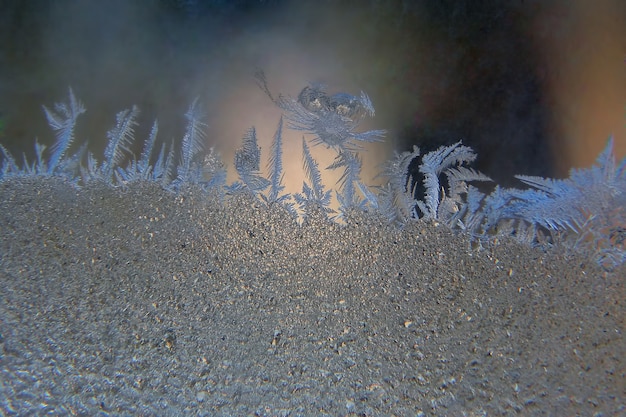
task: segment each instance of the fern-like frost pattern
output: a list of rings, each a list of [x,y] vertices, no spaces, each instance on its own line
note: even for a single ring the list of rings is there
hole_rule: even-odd
[[[530,245],[551,244],[560,241],[573,247],[590,249],[601,266],[609,270],[626,261],[626,158],[617,164],[614,156],[612,137],[592,168],[572,170],[566,180],[520,175],[515,177],[527,188],[503,188],[497,185],[489,192],[484,191],[492,179],[470,167],[477,156],[473,150],[459,142],[422,155],[418,147],[398,154],[386,164],[380,175],[386,179],[385,185],[374,188],[369,187],[361,179],[361,144],[383,141],[385,130],[357,131],[362,118],[375,116],[371,99],[363,92],[358,96],[343,93],[329,94],[323,86],[313,83],[303,88],[297,97],[273,96],[261,71],[256,74],[257,84],[282,111],[273,140],[267,168],[270,177],[266,178],[261,173],[261,152],[254,127],[243,136],[241,148],[235,152],[234,166],[240,179],[232,184],[226,184],[226,168],[214,148],[206,149],[206,127],[197,99],[184,115],[187,125],[178,158],[173,145],[157,147],[158,125],[155,121],[138,160],[130,151],[140,110],[134,106],[117,114],[114,127],[107,133],[108,142],[101,162],[83,145],[70,155],[77,118],[87,111],[70,88],[67,102],[54,104],[54,111],[44,106],[44,114],[55,135],[55,141],[48,152],[45,145],[35,143],[36,161],[19,163],[4,146],[0,145],[0,182],[17,177],[60,176],[79,187],[92,181],[99,181],[114,187],[138,181],[156,182],[166,189],[177,192],[187,185],[194,185],[221,197],[242,192],[250,193],[268,205],[279,204],[295,215],[299,212],[305,218],[313,206],[330,218],[343,221],[348,210],[356,209],[377,213],[398,226],[421,219],[440,222],[467,234],[475,241],[487,241],[496,236],[507,235]],[[284,193],[283,176],[283,131],[284,127],[304,133],[302,144],[303,167],[306,177],[301,192],[293,195]],[[310,151],[309,143],[314,146],[324,146],[336,152],[336,159],[325,169],[341,171],[336,197],[339,204],[339,213],[330,208],[332,191],[324,186],[319,165]],[[415,185],[423,183],[424,198],[416,198]],[[419,166],[415,172],[410,171],[410,166]]]

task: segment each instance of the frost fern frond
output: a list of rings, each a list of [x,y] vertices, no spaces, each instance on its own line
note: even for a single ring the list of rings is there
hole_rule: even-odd
[[[420,149],[414,145],[412,151],[406,151],[399,154],[397,152],[393,159],[386,163],[380,176],[388,177],[388,185],[379,190],[379,199],[384,210],[383,214],[392,221],[397,221],[401,223],[405,223],[410,219],[415,217],[415,207],[416,203],[411,188],[411,177],[409,173],[409,166],[414,159],[420,156]]]
[[[198,98],[195,98],[185,115],[187,122],[186,132],[183,138],[181,156],[177,170],[177,177],[172,185],[176,188],[185,183],[198,183],[202,181],[201,174],[201,169],[194,165],[200,157],[205,151],[205,144],[204,146],[206,124],[203,120],[202,114],[198,104]]]
[[[6,178],[10,176],[19,175],[21,171],[11,153],[4,146],[0,144],[0,151],[4,156],[2,161],[2,165],[0,171],[0,179]]]
[[[112,180],[114,169],[123,161],[125,152],[130,152],[130,145],[134,139],[134,129],[137,124],[136,120],[139,110],[135,105],[131,109],[127,109],[118,113],[116,117],[116,126],[107,133],[108,143],[104,153],[105,159],[102,165],[102,178],[106,181],[110,183]]]
[[[325,213],[329,214],[335,212],[329,208],[331,198],[331,190],[325,191],[322,182],[318,164],[312,156],[304,138],[303,139],[303,165],[305,173],[311,184],[303,183],[303,189],[302,193],[294,195],[294,199],[304,211],[305,215],[310,205],[317,206],[322,209]]]
[[[138,162],[137,163],[137,172],[142,179],[145,180],[149,179],[152,170],[152,166],[150,165],[150,161],[158,132],[158,123],[155,119],[149,136],[144,146],[142,153]]]
[[[257,193],[265,189],[270,185],[270,181],[259,175],[260,167],[260,160],[261,152],[257,142],[256,131],[253,127],[243,136],[242,147],[235,152],[235,158],[234,162],[236,170],[242,183],[253,193]]]
[[[48,164],[47,172],[49,175],[53,173],[74,139],[74,130],[77,118],[86,111],[85,107],[75,96],[72,89],[69,87],[69,99],[68,103],[56,103],[53,111],[44,106],[43,107],[49,125],[55,131],[56,141],[51,148],[51,155]]]
[[[444,146],[423,156],[419,170],[424,176],[423,182],[425,190],[425,194],[424,201],[418,202],[418,206],[422,212],[424,217],[435,219],[439,218],[439,209],[441,188],[439,179],[439,175],[445,170],[454,166],[475,161],[476,155],[468,146],[462,146],[460,141],[458,143],[448,146]]]
[[[282,183],[283,177],[282,152],[282,140],[283,118],[281,116],[275,133],[271,148],[271,154],[268,165],[268,169],[271,183],[270,190],[268,198],[269,202],[275,202],[279,200],[279,197],[285,187]]]
[[[276,103],[285,113],[289,128],[314,135],[312,143],[316,145],[324,145],[337,151],[344,150],[356,151],[360,149],[359,142],[381,142],[386,132],[383,130],[374,130],[363,132],[357,132],[356,130],[363,116],[367,114],[373,114],[373,107],[367,96],[363,93],[361,99],[344,93],[339,93],[329,97],[322,87],[314,84],[304,88],[299,95],[297,100],[287,97],[280,97]]]

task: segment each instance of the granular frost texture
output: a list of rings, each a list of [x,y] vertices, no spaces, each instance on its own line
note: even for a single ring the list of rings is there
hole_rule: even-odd
[[[478,245],[434,221],[417,220],[400,229],[389,224],[385,218],[360,211],[346,212],[344,226],[329,220],[323,211],[312,210],[301,226],[287,209],[269,206],[243,192],[222,202],[191,186],[172,194],[156,184],[139,181],[118,189],[93,182],[79,189],[59,178],[10,178],[0,183],[0,409],[4,415],[47,414],[72,415],[254,415],[258,416],[491,415],[616,415],[626,413],[625,265],[611,272],[604,271],[589,257],[557,248],[546,252],[507,240]]]

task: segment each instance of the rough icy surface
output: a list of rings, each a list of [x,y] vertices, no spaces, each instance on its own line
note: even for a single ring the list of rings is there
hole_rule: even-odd
[[[401,231],[372,216],[355,213],[344,227],[314,215],[301,227],[284,211],[244,196],[229,199],[225,205],[194,189],[172,195],[153,184],[136,184],[126,191],[93,184],[79,191],[58,179],[15,179],[0,183],[0,412],[6,415],[283,416],[326,415],[338,416],[411,415],[616,415],[626,413],[625,267],[608,275],[584,257],[558,250],[544,252],[508,242],[473,249],[465,238],[433,223],[413,222]]]

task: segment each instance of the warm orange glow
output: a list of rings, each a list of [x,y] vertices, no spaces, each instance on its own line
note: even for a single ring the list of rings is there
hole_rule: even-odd
[[[260,37],[246,33],[238,40],[231,40],[232,47],[243,48],[254,40],[256,47],[264,52],[263,62],[254,62],[254,57],[242,55],[242,60],[234,63],[226,79],[221,80],[229,86],[228,92],[222,96],[218,112],[212,118],[212,129],[220,134],[210,137],[210,141],[220,152],[228,168],[228,184],[238,180],[233,164],[234,153],[241,145],[241,140],[248,129],[252,127],[256,129],[258,143],[261,148],[261,171],[268,176],[267,168],[274,136],[282,112],[255,83],[251,70],[255,64],[264,70],[272,94],[276,96],[280,94],[296,97],[311,80],[327,84],[329,93],[344,92],[358,96],[361,90],[344,88],[349,75],[337,64],[341,62],[336,56],[337,51],[333,49],[303,50],[280,30],[275,33],[267,32]],[[304,181],[309,182],[303,170],[302,145],[303,132],[288,129],[286,120],[283,129],[283,160],[285,193],[300,193]],[[362,146],[367,150],[360,153],[363,162],[361,179],[368,185],[380,183],[380,179],[373,178],[380,172],[380,167],[391,155],[389,143],[375,143]],[[337,153],[324,147],[310,145],[312,154],[318,163],[325,188],[339,190],[337,183],[342,173],[341,169],[333,171],[325,170],[334,160]],[[373,120],[364,121],[361,131],[386,128],[384,121],[374,116]],[[338,206],[335,201],[331,206],[335,210]]]
[[[553,115],[551,122],[551,132],[554,139],[553,146],[556,165],[562,175],[571,167],[589,167],[605,145],[610,134],[614,135],[616,156],[621,159],[626,155],[626,3],[620,0],[589,1],[577,0],[559,2],[544,10],[532,29],[538,50],[544,60],[547,77],[547,94],[550,98]]]

